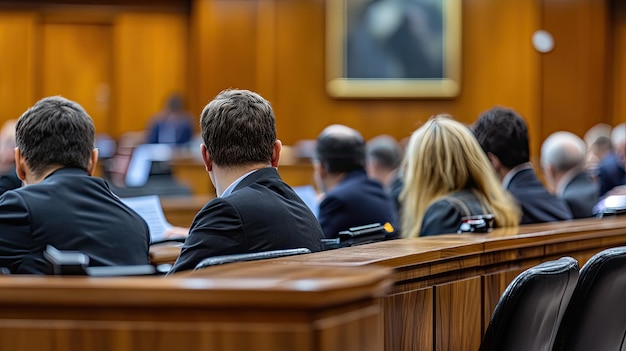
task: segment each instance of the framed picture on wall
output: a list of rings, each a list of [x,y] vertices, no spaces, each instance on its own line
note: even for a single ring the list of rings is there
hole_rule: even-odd
[[[326,56],[327,90],[330,96],[342,98],[440,98],[457,96],[460,90],[461,62],[461,0],[327,0]]]

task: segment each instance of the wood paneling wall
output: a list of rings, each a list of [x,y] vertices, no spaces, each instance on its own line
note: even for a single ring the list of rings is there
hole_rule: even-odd
[[[437,113],[451,113],[463,122],[472,123],[480,112],[497,104],[513,107],[527,119],[531,135],[532,154],[537,155],[541,141],[554,130],[565,129],[582,135],[587,128],[600,121],[617,122],[626,108],[622,100],[626,46],[626,11],[619,1],[601,0],[462,0],[462,79],[460,96],[448,99],[333,99],[325,92],[325,0],[189,0],[185,1],[161,1],[154,5],[127,6],[115,0],[95,17],[92,0],[80,5],[64,6],[65,15],[50,15],[62,11],[37,0],[22,11],[0,10],[0,74],[0,121],[15,117],[46,92],[41,81],[43,67],[37,59],[42,39],[41,29],[52,17],[57,24],[94,21],[111,29],[108,122],[97,121],[99,129],[116,136],[123,132],[143,129],[149,117],[160,109],[167,94],[175,90],[189,96],[190,111],[197,115],[208,101],[224,88],[244,88],[257,91],[271,101],[276,111],[279,136],[285,144],[315,137],[329,123],[342,123],[360,130],[366,138],[385,133],[400,138],[407,136],[430,116]],[[551,53],[539,54],[531,45],[532,33],[544,28],[553,34],[557,46]],[[106,90],[88,94],[103,99]],[[55,44],[59,37],[42,38]],[[98,101],[82,104],[100,106]]]

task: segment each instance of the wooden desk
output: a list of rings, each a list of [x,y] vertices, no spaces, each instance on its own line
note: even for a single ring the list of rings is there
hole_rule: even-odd
[[[383,268],[341,269],[330,271],[321,267],[311,267],[271,265],[249,265],[216,271],[209,276],[193,277],[90,278],[74,277],[0,276],[0,350],[23,351],[81,350],[154,351],[189,350],[222,350],[227,351],[268,350],[318,350],[377,351],[382,348],[381,318],[378,297],[389,287],[388,270]]]
[[[392,269],[393,286],[380,301],[384,316],[385,350],[467,350],[478,349],[484,331],[488,324],[490,316],[500,296],[510,281],[523,270],[545,261],[567,256],[577,258],[581,267],[594,254],[604,249],[626,244],[626,216],[600,219],[589,219],[522,226],[515,230],[514,236],[502,237],[508,231],[501,229],[487,235],[446,235],[423,238],[395,240],[311,254],[275,259],[254,263],[258,265],[266,264],[296,266],[320,265],[330,272],[337,268],[372,266],[384,266]],[[213,267],[204,273],[197,272],[191,274],[210,274]]]
[[[178,157],[172,161],[172,170],[175,177],[182,183],[190,187],[194,195],[215,196],[216,193],[212,183],[203,163],[198,158],[184,157]],[[313,165],[309,162],[304,162],[300,163],[279,165],[278,170],[281,177],[285,182],[291,186],[314,185],[313,172]]]
[[[186,228],[190,227],[195,216],[214,196],[208,195],[195,195],[190,197],[161,197],[160,200],[163,211],[168,222],[173,225]]]

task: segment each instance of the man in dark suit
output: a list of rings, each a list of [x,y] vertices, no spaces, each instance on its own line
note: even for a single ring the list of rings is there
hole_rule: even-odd
[[[314,164],[315,175],[319,187],[325,194],[319,208],[319,220],[326,238],[332,238],[337,237],[339,232],[354,227],[377,223],[384,224],[388,223],[397,229],[398,225],[397,215],[394,204],[380,182],[368,178],[365,168],[366,158],[366,145],[360,134],[355,130],[342,125],[330,125],[318,136],[316,148],[316,158]]]
[[[548,192],[538,179],[529,161],[529,141],[526,123],[521,116],[511,109],[500,107],[494,107],[480,115],[473,128],[474,134],[503,183],[503,187],[509,191],[516,199],[520,205],[523,213],[520,224],[537,223],[572,219],[572,215],[566,203]]]
[[[626,171],[624,167],[624,160],[626,160],[626,124],[623,123],[613,128],[611,135],[611,141],[612,149],[605,157],[601,159],[598,167],[597,174],[599,186],[599,195],[604,196],[614,188],[626,184]]]
[[[593,207],[599,201],[598,187],[584,168],[586,149],[585,141],[570,132],[556,132],[549,136],[544,142],[541,149],[541,162],[546,181],[553,189],[556,196],[565,200],[571,211],[574,218],[585,218],[593,216]]]
[[[312,212],[291,188],[281,180],[277,170],[282,143],[276,138],[275,116],[269,102],[257,94],[246,90],[228,90],[222,92],[205,107],[201,115],[201,128],[203,143],[200,150],[205,166],[216,189],[218,197],[208,202],[196,216],[181,252],[170,273],[194,268],[200,261],[208,257],[231,254],[250,253],[282,249],[307,248],[313,251],[320,251],[323,236],[320,226]]]
[[[91,176],[95,168],[98,151],[94,148],[95,132],[93,121],[80,105],[60,97],[50,97],[41,100],[23,114],[17,122],[15,158],[17,175],[27,186],[4,193],[0,198],[0,267],[6,267],[13,273],[50,273],[42,253],[49,244],[61,250],[79,251],[87,255],[91,266],[136,265],[149,263],[149,232],[145,221],[116,197],[102,179]]]

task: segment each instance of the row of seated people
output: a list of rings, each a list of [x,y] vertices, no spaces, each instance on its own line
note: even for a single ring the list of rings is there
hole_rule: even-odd
[[[218,196],[206,204],[195,217],[178,259],[170,271],[175,272],[192,269],[204,258],[220,255],[305,247],[313,252],[323,250],[322,238],[335,238],[341,231],[371,223],[386,224],[388,237],[413,237],[456,232],[463,217],[492,213],[496,227],[508,227],[520,224],[570,219],[572,215],[565,202],[553,196],[541,185],[529,163],[528,136],[524,120],[511,109],[495,108],[482,114],[472,130],[448,116],[436,116],[412,134],[405,157],[399,217],[390,197],[379,182],[368,178],[365,168],[365,143],[359,133],[345,126],[332,125],[320,134],[316,147],[315,172],[325,196],[320,204],[318,220],[291,187],[282,182],[277,170],[282,144],[277,138],[274,114],[269,102],[257,94],[246,90],[228,90],[221,93],[205,107],[200,117],[202,136],[201,156]],[[5,193],[0,199],[0,236],[0,267],[6,267],[13,273],[46,273],[43,252],[48,244],[64,250],[77,250],[86,253],[94,265],[148,264],[149,231],[145,221],[120,201],[103,180],[91,176],[97,161],[92,120],[77,103],[58,97],[51,97],[40,101],[22,115],[16,124],[16,172],[27,186]]]

